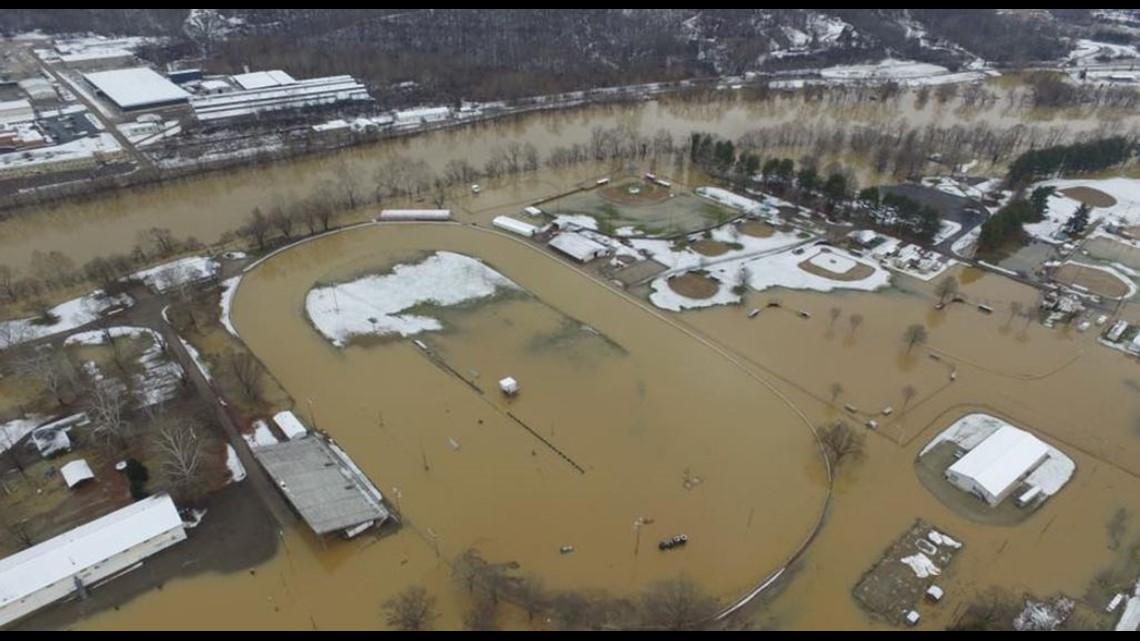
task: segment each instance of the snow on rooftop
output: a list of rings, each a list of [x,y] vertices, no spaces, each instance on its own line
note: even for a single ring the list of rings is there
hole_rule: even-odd
[[[83,74],[86,80],[123,109],[132,109],[153,105],[188,100],[190,94],[148,66]]]
[[[214,259],[202,256],[194,256],[180,259],[132,274],[128,278],[141,281],[149,288],[156,293],[163,293],[186,284],[203,281],[213,277],[218,273],[220,266]]]
[[[571,228],[575,227],[598,231],[598,223],[596,219],[590,215],[580,214],[560,214],[555,217],[554,224],[561,228]],[[528,207],[524,209],[524,213],[531,216],[537,216],[543,213],[538,207]]]
[[[37,415],[31,415],[22,418],[14,419],[4,423],[0,423],[0,454],[2,454],[21,440],[30,433],[42,422],[44,417]]]
[[[1049,452],[1048,446],[1033,435],[1007,424],[1000,428],[948,468],[947,473],[971,479],[992,496],[1001,496],[1012,485],[1038,465]]]
[[[246,73],[235,75],[230,78],[243,89],[248,90],[294,84],[296,80],[286,72],[279,70],[272,70]]]
[[[67,580],[83,571],[152,539],[174,531],[178,540],[185,539],[181,519],[173,502],[168,495],[163,494],[147,498],[78,527],[30,548],[0,560],[0,607],[10,605],[58,582]],[[0,618],[0,625],[9,622]]]
[[[696,188],[694,192],[701,196],[745,213],[759,212],[764,206],[758,201],[738,195],[727,190],[716,187],[705,186]]]
[[[59,470],[67,486],[71,488],[84,481],[94,479],[95,477],[93,472],[85,459],[77,459],[61,466]]]
[[[283,411],[274,415],[273,420],[285,435],[288,440],[293,440],[301,437],[307,434],[308,430],[296,416],[292,411]]]
[[[537,231],[537,227],[530,224],[505,215],[501,215],[493,218],[491,222],[493,226],[527,237],[532,237]]]
[[[428,316],[401,313],[405,310],[425,304],[447,306],[490,297],[502,290],[521,290],[519,286],[478,260],[461,254],[441,251],[418,263],[398,265],[389,274],[368,276],[350,282],[311,289],[306,297],[306,313],[319,332],[336,345],[343,346],[354,336],[395,334],[410,336],[425,331],[438,331],[443,327],[439,320]]]
[[[268,445],[272,445],[280,442],[270,429],[267,423],[262,420],[258,420],[253,423],[254,431],[252,434],[242,434],[243,438],[252,449]]]
[[[16,153],[0,154],[0,169],[21,169],[34,166],[88,159],[94,160],[97,153],[109,156],[120,154],[123,150],[112,134],[104,132],[94,136],[79,138],[63,144],[26,150]]]
[[[549,242],[550,246],[582,262],[588,261],[604,255],[608,250],[607,246],[578,234],[570,232],[561,232]]]

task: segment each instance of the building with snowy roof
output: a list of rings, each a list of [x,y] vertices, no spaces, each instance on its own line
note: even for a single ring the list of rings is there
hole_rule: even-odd
[[[593,240],[572,232],[562,232],[555,236],[549,243],[551,247],[576,260],[583,263],[605,256],[608,252],[608,248],[604,245]]]
[[[156,553],[187,538],[182,521],[174,504],[168,495],[163,494],[144,499],[32,547],[0,560],[0,627],[9,624],[87,587],[127,571]]]
[[[505,215],[501,215],[492,218],[492,225],[497,228],[526,237],[532,237],[537,233],[538,229],[533,225]]]
[[[216,95],[205,95],[194,97],[190,102],[198,121],[217,121],[252,117],[276,111],[303,109],[372,100],[367,88],[350,76],[346,75],[297,80],[282,71],[235,75],[232,80],[242,89]]]
[[[1026,477],[1045,461],[1049,454],[1049,446],[1029,433],[1008,425],[1004,425],[959,459],[945,471],[945,476],[950,482],[962,490],[974,494],[994,507],[1013,492]]]
[[[190,94],[167,78],[147,66],[83,74],[85,80],[101,94],[123,111],[158,108],[184,104],[189,100]]]
[[[35,112],[30,102],[22,99],[23,100],[0,101],[0,125],[34,121],[35,117]]]

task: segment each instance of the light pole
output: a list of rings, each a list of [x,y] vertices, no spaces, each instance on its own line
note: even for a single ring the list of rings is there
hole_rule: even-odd
[[[392,490],[394,497],[395,495],[397,506],[397,511],[402,515],[401,498],[402,500],[402,492],[399,487],[393,485]]]
[[[306,399],[309,411],[311,421],[315,429],[319,429],[315,415],[313,406],[313,402],[311,398]]]

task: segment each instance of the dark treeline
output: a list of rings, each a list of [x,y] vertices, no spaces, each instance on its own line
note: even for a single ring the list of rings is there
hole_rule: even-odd
[[[1027,184],[1035,179],[1042,178],[1061,173],[1072,174],[1102,170],[1124,162],[1132,156],[1135,147],[1134,143],[1121,136],[1117,136],[1088,142],[1054,146],[1028,151],[1022,154],[1011,163],[1008,175],[1008,181],[1011,185],[1020,186]]]

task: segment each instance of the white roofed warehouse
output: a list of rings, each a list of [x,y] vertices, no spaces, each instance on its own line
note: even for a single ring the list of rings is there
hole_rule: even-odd
[[[1016,489],[1024,479],[1046,460],[1050,451],[1049,446],[1029,433],[1005,424],[949,467],[945,473],[947,479],[954,485],[983,499],[991,506],[996,506]]]
[[[152,69],[145,67],[139,67],[83,74],[86,81],[102,95],[124,111],[159,108],[184,104],[189,100],[189,93]]]
[[[15,554],[0,560],[0,626],[7,625],[72,594],[132,568],[148,557],[186,538],[183,523],[173,502],[168,495],[163,494],[144,499]]]

